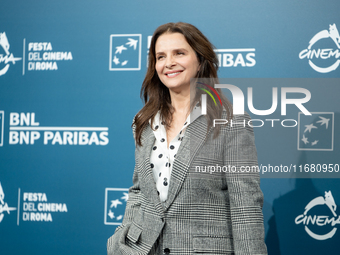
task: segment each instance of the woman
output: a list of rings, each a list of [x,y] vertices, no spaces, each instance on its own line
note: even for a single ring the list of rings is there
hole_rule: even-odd
[[[133,178],[133,185],[129,190],[129,197],[122,225],[117,228],[114,235],[108,239],[108,255],[127,254],[176,254],[181,255],[198,254],[267,254],[264,236],[262,208],[263,201],[258,172],[240,172],[241,167],[257,166],[257,157],[252,128],[241,124],[248,123],[249,115],[231,117],[231,106],[220,90],[213,90],[213,84],[217,82],[218,60],[211,44],[197,28],[188,23],[167,23],[157,28],[153,36],[150,47],[148,69],[141,91],[145,104],[141,111],[134,118],[133,131],[136,142],[136,162]],[[219,104],[215,104],[212,99],[207,101],[207,114],[202,114],[204,102],[201,95],[209,91],[220,97]],[[213,127],[213,119],[223,118],[237,124]],[[228,171],[222,166],[231,166],[232,171]],[[210,78],[204,80],[198,78]]]

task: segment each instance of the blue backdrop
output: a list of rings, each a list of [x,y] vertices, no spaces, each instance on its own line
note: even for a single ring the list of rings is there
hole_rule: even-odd
[[[122,219],[134,168],[134,143],[130,126],[133,117],[142,105],[138,94],[145,74],[149,42],[153,31],[161,24],[180,21],[191,23],[198,27],[215,46],[220,62],[219,76],[242,89],[247,102],[247,87],[253,87],[254,108],[270,109],[272,87],[278,87],[278,109],[269,116],[259,116],[246,107],[254,120],[254,127],[262,180],[261,185],[265,199],[263,210],[267,243],[269,254],[337,254],[340,234],[337,230],[340,222],[336,206],[340,204],[339,173],[339,118],[340,36],[336,26],[340,27],[339,0],[315,1],[271,1],[267,0],[253,1],[144,1],[65,1],[2,0],[0,5],[0,254],[106,254],[106,242]],[[287,105],[287,115],[280,114],[283,87],[299,87],[310,91],[311,99],[303,105],[312,115],[305,115],[294,105]],[[304,93],[291,93],[299,98],[304,98]]]

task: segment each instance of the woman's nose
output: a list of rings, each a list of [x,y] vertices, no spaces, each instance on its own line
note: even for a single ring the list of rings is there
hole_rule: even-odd
[[[173,56],[168,56],[170,57],[167,57],[165,65],[166,68],[170,68],[175,65],[175,62]]]

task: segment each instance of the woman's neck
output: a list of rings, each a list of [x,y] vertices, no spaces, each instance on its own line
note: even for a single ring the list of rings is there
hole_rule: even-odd
[[[189,114],[190,106],[190,92],[182,91],[179,93],[174,92],[170,90],[171,104],[173,106],[174,110],[174,115],[180,114],[178,115],[183,115],[183,114],[187,116]]]

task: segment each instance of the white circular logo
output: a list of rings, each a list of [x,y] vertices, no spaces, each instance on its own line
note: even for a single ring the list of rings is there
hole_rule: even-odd
[[[333,71],[337,69],[340,63],[340,51],[339,53],[340,47],[340,38],[339,33],[335,24],[329,26],[329,30],[323,30],[317,33],[310,41],[307,49],[302,50],[299,54],[299,58],[302,59],[307,58],[310,66],[316,71],[322,73],[327,73]],[[322,49],[312,49],[312,46],[317,42],[322,39],[326,39],[327,38],[331,38],[334,42],[338,49],[328,49],[330,48]],[[314,62],[313,64],[313,59],[320,59],[325,60],[333,58],[336,59],[334,63],[327,67],[323,67],[317,66]]]
[[[303,224],[305,227],[305,231],[313,238],[317,240],[324,240],[332,238],[337,231],[336,224],[340,224],[340,216],[338,217],[335,211],[336,211],[337,206],[332,195],[331,191],[327,192],[325,190],[325,197],[320,196],[315,198],[308,203],[303,214],[300,215],[295,218],[295,224]],[[309,215],[308,212],[314,207],[321,205],[326,205],[334,216],[331,218],[325,215]],[[332,230],[327,233],[322,235],[312,232],[308,226],[309,225],[315,225],[319,227],[324,227],[322,226],[330,225],[333,227]]]
[[[5,51],[6,55],[0,54],[0,64],[3,63],[6,65],[1,69],[0,70],[0,76],[4,75],[8,71],[10,64],[10,63],[15,64],[15,62],[21,60],[21,58],[15,58],[12,53],[9,52],[9,50],[10,46],[6,35],[4,31],[3,33],[0,33],[0,45],[3,49]]]

